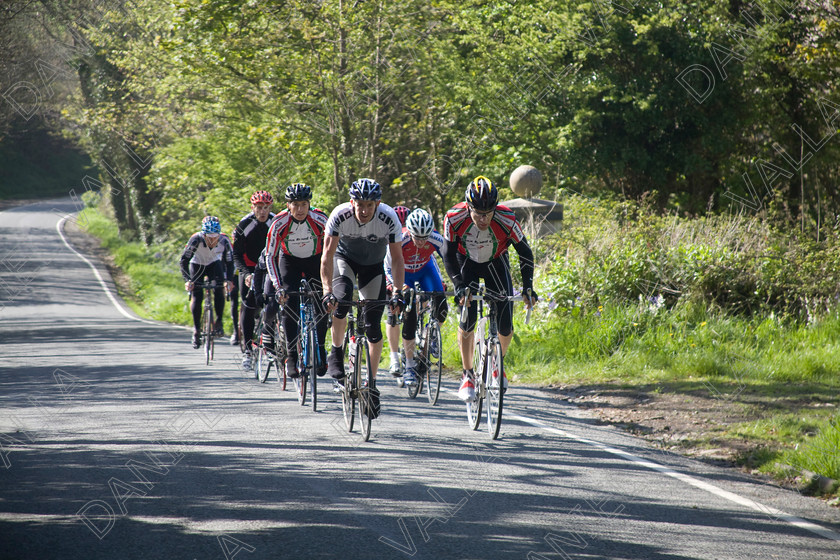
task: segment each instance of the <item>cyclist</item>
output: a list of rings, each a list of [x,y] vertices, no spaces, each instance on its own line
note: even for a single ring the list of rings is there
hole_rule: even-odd
[[[216,280],[218,285],[214,291],[214,304],[217,320],[214,330],[221,332],[225,301],[225,288],[229,291],[232,287],[233,262],[231,245],[227,237],[220,235],[221,229],[219,219],[214,216],[204,216],[201,230],[191,236],[185,247],[180,260],[180,269],[185,281],[185,289],[191,293],[190,309],[192,313],[194,329],[192,336],[193,348],[200,348],[200,324],[205,290],[194,285],[206,275],[212,280]]]
[[[352,298],[354,283],[358,283],[360,296],[365,299],[385,299],[386,281],[384,267],[385,253],[389,248],[392,253],[392,272],[395,286],[402,286],[404,282],[404,263],[401,247],[401,230],[398,217],[391,207],[381,202],[382,187],[373,179],[363,178],[353,182],[349,190],[351,200],[336,207],[331,213],[326,226],[325,245],[321,261],[321,277],[325,292],[324,301],[328,311],[336,310],[332,325],[332,348],[327,360],[329,373],[337,381],[345,377],[342,346],[347,324],[346,316],[350,308],[345,302]],[[370,345],[370,363],[378,365],[383,345],[381,327],[382,305],[369,305],[365,311],[365,333]],[[403,305],[401,298],[395,294],[389,302],[393,313]],[[375,379],[376,369],[375,365],[370,375]]]
[[[511,244],[519,255],[520,267],[523,284],[523,301],[528,308],[538,299],[533,290],[533,253],[513,212],[508,208],[498,204],[498,191],[491,181],[483,176],[478,176],[467,186],[464,202],[459,203],[449,210],[445,216],[443,236],[447,244],[444,253],[445,266],[456,287],[456,301],[461,305],[468,305],[467,321],[459,323],[458,342],[464,370],[458,396],[463,400],[473,400],[475,392],[473,367],[474,333],[477,311],[475,302],[467,301],[465,297],[468,288],[472,293],[478,288],[478,279],[483,278],[488,292],[512,296],[513,290],[509,269],[508,248]],[[512,301],[500,303],[498,318],[499,338],[504,356],[512,338]],[[503,389],[507,387],[507,379],[503,378]]]
[[[421,290],[443,292],[444,288],[438,266],[433,256],[435,252],[443,257],[444,239],[434,228],[434,222],[430,213],[423,209],[417,208],[408,215],[401,243],[405,269],[405,282],[408,287],[412,287],[418,282]],[[412,306],[411,310],[405,312],[402,333],[403,345],[406,357],[406,369],[403,380],[407,384],[412,384],[416,381],[417,365],[414,358],[417,317],[416,306]],[[391,350],[391,362],[390,371],[395,377],[399,375],[399,353],[394,351],[398,346],[399,329],[393,314],[389,319],[386,330]],[[440,324],[445,320],[448,308],[443,294],[433,297],[433,316]],[[390,284],[393,280],[391,273],[391,255],[389,251],[386,257],[386,273]]]
[[[234,231],[233,254],[234,263],[239,275],[239,288],[241,301],[240,324],[241,329],[243,358],[242,367],[248,371],[253,367],[252,353],[252,341],[254,332],[256,304],[255,295],[251,289],[253,275],[258,262],[259,256],[265,247],[268,230],[274,215],[271,211],[273,200],[271,194],[266,191],[256,191],[250,198],[252,212],[246,215],[239,223]]]
[[[328,217],[324,212],[311,206],[312,190],[307,184],[294,183],[285,188],[286,209],[278,214],[269,229],[266,252],[266,263],[273,290],[298,291],[301,279],[307,279],[320,300],[322,294],[320,271],[324,240],[324,233]],[[298,359],[295,342],[299,332],[298,315],[301,296],[289,295],[282,318],[288,351],[285,367],[287,377],[297,378],[300,374],[296,367]],[[325,338],[329,315],[319,308],[320,302],[316,307],[318,315],[317,326],[319,361],[319,368],[316,373],[322,377],[326,372]],[[269,308],[266,318],[266,325],[272,324],[278,310]]]

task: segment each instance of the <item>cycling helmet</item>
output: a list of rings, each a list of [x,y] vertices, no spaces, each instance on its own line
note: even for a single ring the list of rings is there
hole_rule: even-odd
[[[425,210],[419,207],[410,213],[406,221],[406,226],[410,234],[417,237],[426,238],[430,236],[434,229],[434,224],[432,216]]]
[[[498,191],[489,179],[483,176],[478,176],[471,182],[466,190],[465,199],[469,206],[476,210],[483,211],[493,210],[497,206],[498,200]]]
[[[285,193],[285,201],[298,201],[311,200],[312,196],[312,192],[310,187],[303,183],[293,183],[287,187]]]
[[[382,192],[380,184],[370,178],[363,178],[357,180],[352,183],[349,190],[350,198],[354,200],[362,200],[377,201],[381,199]]]
[[[399,218],[402,226],[406,225],[407,216],[409,215],[409,210],[406,206],[400,205],[393,208]]]
[[[202,232],[212,234],[220,234],[221,230],[220,222],[218,218],[214,216],[204,216],[202,223]]]
[[[262,190],[256,192],[251,196],[250,201],[253,204],[260,204],[258,203],[267,204],[273,204],[273,198],[271,194],[266,191]]]

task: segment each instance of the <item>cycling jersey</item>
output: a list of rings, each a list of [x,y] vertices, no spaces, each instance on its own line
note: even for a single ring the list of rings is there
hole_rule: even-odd
[[[444,253],[444,263],[448,273],[457,286],[467,285],[473,279],[467,279],[464,273],[470,264],[477,265],[494,265],[500,259],[506,257],[508,248],[511,244],[519,255],[520,270],[524,289],[531,289],[533,280],[533,254],[518,223],[514,214],[509,208],[501,205],[497,206],[488,228],[484,231],[480,231],[472,219],[469,207],[466,202],[461,202],[447,212],[444,222],[444,238],[447,244]],[[491,271],[495,274],[503,270],[505,275],[509,275],[506,266],[480,267],[484,271]],[[471,265],[470,270],[480,269]],[[506,280],[498,284],[508,284]]]
[[[485,263],[502,255],[507,249],[509,245],[518,243],[526,238],[512,210],[502,205],[496,207],[490,226],[484,231],[479,231],[472,219],[469,208],[466,202],[461,202],[447,212],[444,222],[444,231],[443,236],[446,241],[458,242],[458,251],[469,259],[479,263]]]
[[[421,269],[432,259],[435,252],[442,256],[445,243],[443,238],[437,231],[433,231],[427,242],[422,249],[418,249],[414,243],[407,229],[403,227],[402,234],[402,249],[405,265],[405,274],[418,272]],[[390,250],[386,255],[385,264],[386,272],[390,281],[391,259]]]
[[[214,248],[208,248],[204,232],[198,232],[192,236],[187,243],[180,259],[180,268],[185,281],[194,281],[195,279],[191,277],[190,264],[206,267],[217,261],[221,261],[225,280],[230,280],[233,276],[233,266],[232,247],[227,237],[222,235]]]
[[[252,272],[258,261],[260,253],[265,249],[268,230],[275,216],[270,212],[267,219],[264,223],[257,220],[253,211],[243,218],[234,230],[233,253],[234,264],[239,272]]]
[[[278,261],[281,256],[289,256],[301,259],[305,259],[321,254],[323,250],[324,233],[328,217],[325,213],[312,207],[303,222],[297,222],[287,209],[276,216],[269,229],[266,252],[266,258],[269,275],[273,284],[278,287],[281,285],[282,278],[278,268]]]
[[[326,227],[326,234],[339,237],[338,247],[336,251],[338,255],[358,264],[363,265],[383,264],[388,244],[396,242],[400,239],[401,229],[399,218],[391,207],[383,203],[379,204],[374,216],[367,224],[360,224],[355,217],[351,203],[347,202],[336,207],[330,215]]]

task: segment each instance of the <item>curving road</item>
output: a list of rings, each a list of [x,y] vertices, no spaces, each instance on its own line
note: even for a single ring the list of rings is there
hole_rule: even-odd
[[[562,558],[679,559],[835,559],[840,557],[840,514],[819,501],[746,478],[737,473],[655,450],[644,442],[605,426],[536,388],[513,387],[500,439],[492,443],[484,432],[469,431],[452,382],[437,407],[410,400],[387,381],[383,383],[383,416],[375,422],[373,439],[366,444],[344,431],[339,400],[322,388],[322,412],[300,407],[291,392],[282,393],[275,382],[260,385],[238,368],[238,350],[219,346],[215,363],[206,368],[182,328],[142,321],[114,305],[108,273],[87,263],[63,242],[56,222],[76,209],[68,198],[0,211],[0,463],[0,559],[82,558],[87,559],[171,558],[198,559],[316,558],[369,559],[425,558],[554,560]]]

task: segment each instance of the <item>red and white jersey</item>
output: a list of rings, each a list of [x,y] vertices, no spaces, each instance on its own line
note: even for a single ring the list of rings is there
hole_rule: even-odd
[[[439,232],[433,231],[427,242],[422,249],[416,247],[407,228],[403,228],[401,245],[405,264],[405,273],[413,273],[417,272],[431,260],[435,252],[442,254],[444,244],[444,240]],[[387,271],[391,270],[391,256],[389,250],[386,256],[385,265]]]
[[[325,229],[328,217],[324,212],[316,208],[311,208],[303,221],[299,222],[293,219],[291,213],[287,210],[282,211],[275,217],[267,234],[266,255],[266,263],[272,282],[276,285],[280,286],[280,277],[277,267],[277,261],[281,255],[287,255],[299,258],[306,258],[321,254],[323,250]]]
[[[466,202],[461,202],[448,211],[444,220],[444,226],[443,237],[446,241],[457,242],[459,252],[471,260],[480,263],[485,263],[503,255],[509,246],[523,240],[525,236],[512,210],[502,205],[497,206],[489,227],[484,231],[479,231],[470,215],[469,207]]]

